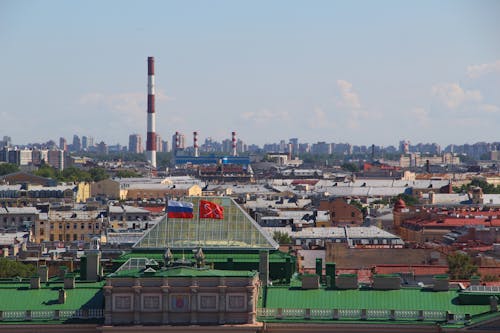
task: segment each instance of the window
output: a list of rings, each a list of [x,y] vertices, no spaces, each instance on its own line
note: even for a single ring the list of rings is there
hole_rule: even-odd
[[[50,234],[50,241],[54,241],[54,235],[52,234]]]
[[[78,235],[77,234],[73,234],[73,241],[77,241],[77,237]]]
[[[73,229],[75,229],[76,231],[77,227],[77,223],[74,223],[73,225]]]
[[[351,212],[351,217],[355,217],[355,212]]]
[[[70,229],[70,225],[68,224],[66,224],[66,229]]]
[[[85,224],[83,222],[81,225],[81,229],[84,229],[85,228]]]
[[[160,310],[160,296],[154,295],[143,295],[143,311],[145,311],[150,310],[148,311],[155,310]]]
[[[40,229],[40,235],[44,235],[44,229],[42,229],[44,228]]]
[[[63,224],[61,223],[59,223],[58,228],[61,229],[63,228]]]
[[[70,240],[70,234],[66,234],[65,237],[66,235],[65,240],[67,242],[71,241]]]
[[[58,235],[58,240],[61,241],[63,241],[63,235],[61,234]]]
[[[89,223],[88,225],[88,229],[91,230],[92,228],[92,223]]]
[[[246,299],[245,295],[233,295],[229,294],[228,296],[227,294],[227,311],[238,311],[245,310],[246,308]]]
[[[114,295],[114,304],[115,310],[120,311],[132,310],[131,309],[132,305],[131,300],[131,296],[120,296],[116,295],[115,297]]]

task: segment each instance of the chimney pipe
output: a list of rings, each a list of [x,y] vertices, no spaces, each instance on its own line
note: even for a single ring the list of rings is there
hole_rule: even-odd
[[[198,137],[198,132],[196,131],[194,131],[193,134],[193,141],[194,153],[194,157],[199,157]]]
[[[232,133],[232,156],[237,156],[237,152],[236,139],[236,133],[234,130]]]
[[[147,132],[146,153],[147,159],[153,168],[156,168],[156,144],[155,121],[155,91],[154,68],[154,57],[148,57],[148,87],[147,110]]]

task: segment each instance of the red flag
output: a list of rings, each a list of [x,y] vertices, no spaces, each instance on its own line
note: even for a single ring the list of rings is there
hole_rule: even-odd
[[[224,208],[221,206],[212,202],[203,200],[200,200],[199,209],[200,218],[224,219]]]

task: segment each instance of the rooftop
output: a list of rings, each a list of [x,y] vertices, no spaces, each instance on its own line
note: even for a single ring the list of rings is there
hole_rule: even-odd
[[[22,283],[12,281],[2,280],[0,283],[0,311],[33,310],[64,310],[93,309],[102,308],[104,299],[102,292],[102,288],[104,282],[89,283],[85,282],[77,283],[75,289],[66,289],[66,302],[62,304],[57,303],[59,289],[63,288],[63,282],[56,282],[47,284],[42,283],[40,289],[30,289],[29,281]]]

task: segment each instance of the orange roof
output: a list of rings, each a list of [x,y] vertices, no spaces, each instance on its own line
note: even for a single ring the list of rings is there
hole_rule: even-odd
[[[425,222],[423,223],[425,227],[437,227],[442,226],[453,227],[457,227],[471,225],[482,225],[490,227],[496,227],[500,226],[500,219],[496,219],[489,221],[485,219],[471,218],[446,218],[441,220],[436,220]]]

